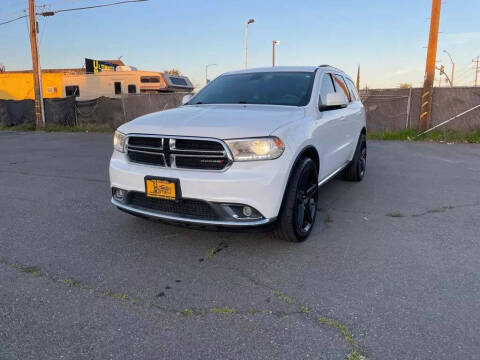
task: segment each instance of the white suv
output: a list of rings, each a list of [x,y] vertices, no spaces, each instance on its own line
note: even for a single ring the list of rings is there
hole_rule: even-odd
[[[193,224],[236,227],[250,227],[276,222],[276,234],[283,239],[296,242],[305,240],[312,231],[317,213],[318,187],[342,171],[345,179],[358,182],[365,176],[366,162],[366,126],[365,111],[353,82],[343,71],[325,65],[317,67],[282,67],[251,69],[223,74],[194,96],[187,95],[181,107],[140,117],[119,127],[114,136],[114,151],[109,165],[113,204],[120,209],[135,215]]]

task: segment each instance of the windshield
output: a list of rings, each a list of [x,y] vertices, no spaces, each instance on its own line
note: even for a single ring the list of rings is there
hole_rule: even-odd
[[[315,72],[255,72],[220,76],[203,89],[193,98],[186,105],[207,104],[258,104],[273,105],[304,106],[308,104],[310,99]]]

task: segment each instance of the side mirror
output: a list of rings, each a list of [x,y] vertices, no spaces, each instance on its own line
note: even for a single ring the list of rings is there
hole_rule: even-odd
[[[189,94],[185,95],[182,99],[182,105],[184,105],[188,102],[190,101],[193,96],[192,94]]]
[[[348,100],[344,93],[329,93],[326,95],[326,99],[325,103],[320,106],[320,111],[325,111],[339,109],[347,107],[348,103]]]

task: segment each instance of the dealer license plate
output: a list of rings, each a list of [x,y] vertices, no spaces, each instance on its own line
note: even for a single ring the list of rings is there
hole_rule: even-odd
[[[149,179],[145,179],[146,195],[148,197],[154,198],[158,198],[170,200],[177,200],[176,182],[168,180],[162,179]]]

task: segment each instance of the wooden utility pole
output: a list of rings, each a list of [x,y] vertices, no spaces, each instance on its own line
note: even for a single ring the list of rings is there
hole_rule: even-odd
[[[421,114],[420,119],[420,125],[422,129],[426,129],[430,127],[431,121],[431,116],[433,93],[433,89],[435,74],[439,29],[441,9],[441,0],[432,0],[432,5],[430,29],[428,48],[427,55],[425,76],[422,94]]]
[[[45,123],[43,104],[42,87],[42,82],[40,64],[38,49],[38,39],[37,37],[38,31],[36,19],[36,13],[35,0],[29,0],[29,25],[30,41],[33,67],[32,68],[34,82],[35,110],[35,119],[36,127],[39,128],[44,127]]]
[[[478,86],[478,80],[479,68],[480,60],[480,56],[476,56],[478,57],[472,61],[475,63],[476,63],[475,72],[475,86]]]
[[[360,89],[360,65],[358,65],[357,75],[356,82],[356,86],[359,91]]]

